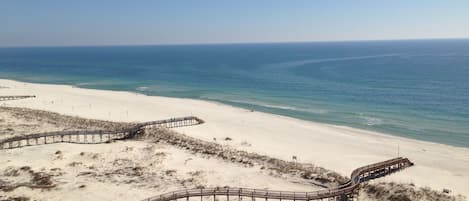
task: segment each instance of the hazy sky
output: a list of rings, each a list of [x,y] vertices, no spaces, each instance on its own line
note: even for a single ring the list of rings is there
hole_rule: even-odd
[[[0,46],[42,46],[152,44],[267,42],[308,41],[356,40],[402,39],[419,38],[469,38],[469,0],[231,0],[126,0],[0,0]]]

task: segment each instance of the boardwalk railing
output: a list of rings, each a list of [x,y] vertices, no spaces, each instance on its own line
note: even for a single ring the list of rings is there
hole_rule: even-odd
[[[253,201],[256,198],[286,200],[305,200],[305,201],[326,199],[333,200],[349,200],[353,199],[354,194],[357,193],[360,183],[379,177],[387,175],[402,169],[414,165],[409,159],[400,157],[358,168],[353,171],[351,175],[351,180],[340,186],[338,188],[308,192],[279,191],[275,191],[260,189],[238,188],[231,187],[219,188],[214,188],[192,189],[176,191],[163,194],[143,200],[144,201],[170,201],[180,199],[184,199],[188,200],[193,197],[198,197],[202,200],[204,196],[226,196],[228,201],[230,196],[238,197],[240,201],[244,197],[252,198]]]
[[[16,100],[21,99],[30,98],[34,98],[37,96],[31,95],[24,95],[22,96],[0,96],[0,101]]]
[[[228,201],[230,196],[238,197],[240,201],[243,197],[256,198],[286,200],[299,200],[306,201],[327,199],[332,200],[351,200],[358,191],[360,183],[376,178],[387,175],[413,165],[413,163],[407,158],[398,157],[393,159],[361,167],[356,169],[351,173],[350,180],[336,188],[309,192],[276,191],[260,189],[238,188],[237,187],[190,189],[171,192],[148,198],[142,201],[171,201],[183,198],[187,200],[194,197],[200,197],[202,201],[204,196],[226,196]],[[55,143],[72,143],[89,144],[106,143],[115,140],[131,138],[142,133],[145,128],[158,127],[165,127],[170,128],[195,125],[205,123],[202,119],[192,116],[187,117],[174,118],[163,120],[140,123],[133,127],[127,129],[113,130],[94,130],[72,131],[62,131],[42,133],[19,136],[6,139],[0,141],[0,149],[9,149],[35,145]],[[0,96],[0,101],[34,97],[36,96]]]
[[[56,143],[67,143],[90,144],[106,143],[114,140],[118,140],[132,138],[142,133],[145,128],[156,127],[163,127],[170,128],[188,126],[196,125],[204,123],[202,119],[192,116],[187,117],[174,118],[163,120],[140,123],[130,128],[117,130],[90,130],[68,131],[61,131],[41,133],[18,136],[1,140],[0,141],[0,149],[4,149],[21,148],[19,147]]]

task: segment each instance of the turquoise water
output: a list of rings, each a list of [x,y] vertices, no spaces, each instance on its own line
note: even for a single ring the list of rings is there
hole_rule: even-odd
[[[341,42],[262,44],[147,46],[79,47],[4,48],[0,48],[0,78],[14,79],[28,82],[68,84],[88,88],[132,91],[152,95],[191,98],[221,102],[226,104],[308,120],[384,132],[395,135],[465,147],[469,147],[469,40],[410,40],[405,41]]]

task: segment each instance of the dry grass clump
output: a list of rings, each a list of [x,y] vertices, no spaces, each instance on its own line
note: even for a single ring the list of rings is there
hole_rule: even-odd
[[[112,166],[106,165],[101,167],[91,168],[90,166],[86,167],[82,167],[80,171],[77,175],[77,177],[81,177],[105,183],[126,184],[130,184],[137,188],[155,188],[159,190],[163,190],[170,186],[180,186],[180,188],[193,187],[199,184],[197,177],[197,175],[190,177],[179,175],[175,169],[163,169],[161,166],[153,167],[144,166],[136,161],[130,161],[119,159],[117,159],[108,163],[113,165]]]
[[[240,145],[248,147],[251,147],[252,145],[246,141],[242,141]]]
[[[29,166],[25,166],[20,168],[10,167],[4,170],[2,175],[2,179],[0,179],[0,191],[7,192],[12,191],[20,187],[26,187],[36,189],[47,189],[54,188],[56,185],[52,178],[63,173],[55,171],[53,172],[37,172],[33,171]]]
[[[39,123],[44,123],[57,126],[58,127],[64,127],[70,129],[98,129],[109,130],[127,128],[135,124],[131,123],[113,122],[110,121],[96,120],[76,117],[64,115],[58,113],[32,109],[12,107],[0,107],[0,111],[7,112],[12,116],[19,119],[23,119],[27,121],[36,121]]]
[[[21,196],[19,197],[7,197],[3,198],[0,194],[0,201],[28,201],[32,200],[28,197]]]
[[[345,182],[347,179],[339,174],[329,170],[309,164],[305,164],[286,161],[255,153],[251,153],[234,149],[230,147],[218,144],[213,142],[209,142],[198,139],[163,128],[152,128],[146,130],[144,135],[140,137],[147,139],[176,146],[190,151],[196,153],[212,156],[226,160],[250,166],[258,165],[275,174],[288,174],[300,176],[306,179],[309,179],[322,186],[327,186],[331,187],[336,186],[340,183]]]
[[[417,187],[413,184],[407,184],[390,182],[388,183],[381,182],[376,184],[364,184],[361,190],[360,194],[366,197],[367,200],[376,201],[462,201],[466,200],[464,196],[458,195],[457,196],[451,195],[442,191],[436,191],[431,189],[427,187]]]

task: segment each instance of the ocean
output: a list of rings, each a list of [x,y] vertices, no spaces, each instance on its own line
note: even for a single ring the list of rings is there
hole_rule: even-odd
[[[151,95],[199,99],[219,102],[230,105],[312,121],[382,132],[393,135],[469,148],[469,40],[455,39],[451,40],[422,40],[331,42],[248,44],[184,45],[72,47],[40,47],[0,48],[0,78],[39,83],[66,84],[84,88],[130,91]]]

